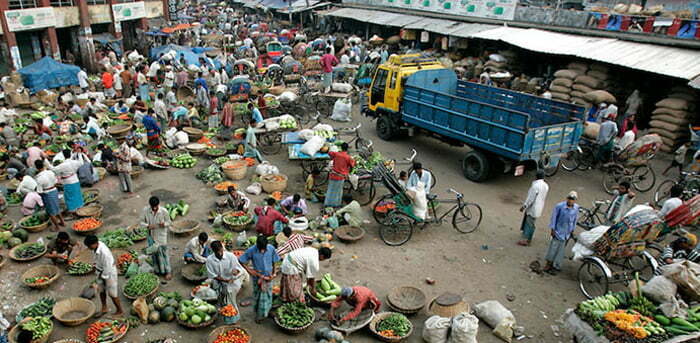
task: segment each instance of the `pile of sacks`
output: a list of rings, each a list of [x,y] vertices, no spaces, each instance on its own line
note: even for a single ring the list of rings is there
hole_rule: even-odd
[[[602,103],[616,103],[616,98],[611,94],[605,90],[608,84],[608,70],[606,66],[600,65],[589,65],[577,62],[572,62],[567,65],[567,69],[559,70],[554,74],[555,78],[550,85],[550,90],[553,99],[570,102],[585,106],[598,105]]]
[[[23,85],[23,81],[21,75],[16,71],[11,73],[10,77],[4,77],[0,80],[0,84],[5,93],[5,99],[8,105],[12,107],[16,107],[22,105],[27,105],[31,103],[30,98],[29,92]]]
[[[665,98],[655,104],[656,108],[652,113],[649,132],[658,134],[664,143],[660,150],[666,152],[672,152],[680,145],[687,141],[690,133],[689,126],[693,122],[697,99],[697,92],[687,87],[681,86],[671,88],[671,93]]]

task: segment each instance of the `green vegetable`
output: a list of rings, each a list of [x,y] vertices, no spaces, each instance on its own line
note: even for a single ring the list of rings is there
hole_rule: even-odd
[[[45,246],[39,243],[32,243],[30,244],[26,244],[17,248],[14,253],[15,257],[24,259],[34,257],[45,252],[46,248]]]
[[[181,154],[177,156],[170,161],[171,166],[178,168],[184,169],[185,168],[192,168],[197,163],[197,159],[193,158],[190,154],[186,153],[187,154]]]
[[[111,249],[115,249],[117,248],[122,249],[127,248],[134,244],[128,231],[123,228],[119,228],[119,229],[108,231],[98,236],[99,240],[103,242]]]
[[[49,317],[34,317],[27,321],[22,324],[22,329],[32,332],[32,336],[34,340],[40,339],[47,335],[51,331],[53,323]]]
[[[279,323],[283,326],[289,328],[296,328],[305,326],[312,322],[315,316],[314,310],[302,303],[287,303],[280,306],[276,313]]]
[[[224,180],[224,176],[221,169],[219,165],[214,163],[209,166],[196,174],[196,178],[204,182],[211,183],[216,183],[220,182]]]
[[[30,317],[36,317],[51,316],[53,308],[56,302],[54,298],[48,297],[44,297],[36,302],[26,307],[19,312],[16,319],[20,321],[25,318]]]
[[[131,297],[135,297],[144,295],[148,294],[154,290],[158,285],[159,281],[158,277],[154,274],[150,273],[140,273],[135,276],[129,279],[126,284],[124,288],[124,293]]]
[[[8,195],[7,200],[8,204],[13,205],[15,205],[21,203],[23,199],[22,200],[22,195],[18,193],[12,193]]]
[[[667,326],[671,324],[671,320],[669,318],[662,315],[655,315],[654,317],[655,321],[664,326]]]
[[[70,264],[67,269],[67,273],[70,275],[83,275],[88,273],[92,271],[93,267],[91,264],[84,262],[78,261]]]
[[[47,218],[42,215],[35,214],[19,222],[21,226],[30,227],[36,226],[47,222],[49,218]]]
[[[25,230],[20,228],[13,231],[12,232],[13,236],[18,238],[21,239],[22,242],[26,242],[28,239],[28,232]]]
[[[410,322],[403,314],[395,313],[388,316],[382,320],[377,324],[376,329],[378,331],[393,330],[394,334],[400,337],[403,337],[408,334],[411,328]]]
[[[694,325],[682,318],[678,317],[671,319],[671,323],[672,323],[676,326],[684,330],[691,332],[699,331],[700,329],[699,329]]]
[[[685,335],[691,333],[691,332],[683,330],[684,329],[674,326],[665,326],[664,328],[666,331],[675,335]]]

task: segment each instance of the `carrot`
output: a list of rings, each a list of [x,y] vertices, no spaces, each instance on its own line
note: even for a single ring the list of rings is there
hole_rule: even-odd
[[[86,218],[75,222],[73,225],[73,229],[76,231],[87,231],[92,230],[98,227],[102,224],[102,222],[95,218],[89,217],[91,218]]]

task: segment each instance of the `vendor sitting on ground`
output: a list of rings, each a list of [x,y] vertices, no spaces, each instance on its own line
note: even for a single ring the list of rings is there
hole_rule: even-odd
[[[280,257],[283,257],[290,252],[304,247],[308,243],[312,243],[315,237],[305,235],[297,232],[293,232],[289,226],[285,226],[282,231],[284,235],[288,240],[276,249],[277,253]]]
[[[236,190],[235,186],[232,185],[227,188],[227,203],[230,208],[235,211],[242,211],[247,212],[249,208],[250,204],[250,199],[242,192]]]
[[[184,259],[185,263],[197,263],[202,264],[206,263],[207,258],[211,253],[210,245],[210,241],[207,232],[201,232],[198,236],[193,238],[189,240],[185,247],[184,254]]]
[[[64,231],[60,231],[62,232],[58,232],[56,238],[50,241],[47,248],[48,253],[44,256],[51,259],[54,264],[64,264],[68,262],[75,246],[76,246],[76,242],[70,239],[69,235]]]
[[[274,234],[276,226],[276,222],[288,223],[289,221],[287,218],[274,208],[276,201],[272,198],[268,198],[266,201],[266,205],[255,208],[254,212],[257,217],[256,232],[262,234],[266,236],[270,236]],[[278,232],[282,230],[279,228]]]
[[[700,252],[696,248],[698,242],[695,234],[683,232],[679,238],[669,244],[658,258],[659,266],[654,273],[660,276],[663,272],[662,267],[666,265],[686,260],[696,263],[700,261]]]
[[[319,168],[314,168],[311,172],[307,177],[305,187],[305,198],[314,203],[320,202],[323,197],[325,196],[323,191],[318,186],[318,184],[321,180],[321,174]]]
[[[351,306],[353,307],[353,310],[337,321],[338,323],[354,319],[363,311],[367,309],[372,309],[375,313],[378,312],[382,304],[373,291],[366,287],[362,286],[356,286],[352,287],[343,287],[340,296],[331,304],[331,308],[329,312],[329,320],[336,320],[334,314],[335,310],[341,306],[343,301],[347,302]]]
[[[293,196],[289,196],[281,201],[280,205],[285,214],[290,215],[300,216],[308,214],[308,208],[306,203],[304,199],[303,200],[299,194],[294,194]]]
[[[28,216],[33,215],[37,211],[44,207],[43,201],[40,195],[35,191],[35,189],[26,194],[22,202],[22,206],[21,211],[23,215]]]

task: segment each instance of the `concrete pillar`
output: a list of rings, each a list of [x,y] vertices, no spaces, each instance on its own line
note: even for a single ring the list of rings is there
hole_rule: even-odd
[[[149,31],[148,30],[148,19],[147,17],[143,17],[138,19],[137,27],[145,32]],[[164,18],[167,14],[167,6],[165,6],[163,7],[164,11]],[[145,1],[144,0],[140,0],[143,2]],[[146,5],[144,2],[144,7]]]
[[[95,51],[94,42],[92,36],[91,25],[87,2],[86,0],[75,0],[76,5],[78,6],[79,12],[80,23],[78,31],[78,42],[80,54],[77,56],[86,70],[90,72],[97,72],[97,65],[95,59]]]
[[[45,50],[48,55],[49,51],[51,55],[56,61],[61,61],[61,54],[57,39],[56,28],[54,27],[50,27],[45,29],[47,38],[45,41],[49,44],[45,44]],[[51,7],[50,0],[39,0],[38,3],[40,7]]]
[[[176,7],[177,5],[177,0],[162,0],[163,8],[163,16],[166,22],[169,22],[175,18],[170,18],[171,7],[170,9],[171,6]]]
[[[113,5],[119,3],[115,0],[107,0],[107,4],[109,5],[109,12],[111,20],[111,22],[109,26],[109,30],[112,35],[117,39],[119,39],[123,38],[122,34],[122,30],[121,23],[119,22],[115,22],[114,13],[112,9]]]
[[[16,38],[14,32],[10,32],[8,28],[5,16],[5,11],[9,9],[9,1],[0,1],[0,23],[3,29],[3,35],[4,41],[7,46],[8,55],[5,57],[7,61],[13,61],[9,64],[10,70],[17,70],[22,68],[22,63],[19,50],[17,46]]]

